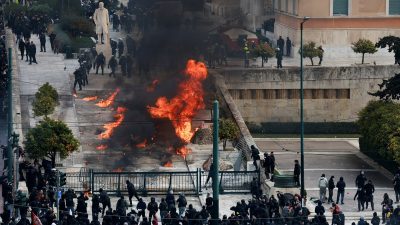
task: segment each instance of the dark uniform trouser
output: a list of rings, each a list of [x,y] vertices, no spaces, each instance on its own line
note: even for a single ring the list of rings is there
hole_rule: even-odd
[[[112,74],[115,78],[115,74],[116,68],[114,67],[110,67],[111,69],[111,74],[110,72],[109,76],[110,78]]]
[[[74,91],[76,88],[77,83],[79,86],[79,90],[82,90],[82,83],[81,79],[75,79],[74,84]]]
[[[102,71],[102,76],[104,73],[104,64],[97,64],[96,69],[96,74],[98,74],[98,70],[100,66]]]
[[[39,51],[43,51],[46,52],[46,50],[45,43],[41,43],[40,46],[41,50]]]
[[[134,195],[137,200],[138,201],[139,201],[139,197],[137,193],[138,192],[131,192],[130,191],[129,196],[130,205],[132,205],[132,198]]]
[[[329,196],[328,197],[328,202],[331,203],[329,202],[334,202],[333,199],[333,189],[328,189]]]
[[[371,207],[371,209],[374,210],[374,206],[373,195],[369,196],[367,196],[366,204],[366,208],[368,208],[368,204],[370,201]]]

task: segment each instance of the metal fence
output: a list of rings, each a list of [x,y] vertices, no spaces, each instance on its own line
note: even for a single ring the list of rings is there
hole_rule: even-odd
[[[148,194],[165,194],[170,188],[176,192],[180,192],[191,195],[199,195],[204,188],[211,187],[212,183],[211,177],[207,185],[208,172],[197,169],[197,171],[179,172],[100,172],[91,170],[77,173],[67,173],[67,184],[66,188],[71,188],[77,191],[86,191],[90,189],[97,192],[101,188],[111,194],[127,193],[126,180],[132,182],[139,193],[144,196]],[[259,183],[260,179],[260,175],[258,171],[219,171],[220,185],[220,193],[246,193],[250,192],[250,185],[254,177]]]

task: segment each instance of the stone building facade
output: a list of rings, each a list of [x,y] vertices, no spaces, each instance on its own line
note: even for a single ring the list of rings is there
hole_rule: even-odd
[[[352,122],[357,120],[359,111],[371,100],[376,98],[367,93],[378,89],[378,85],[382,80],[391,77],[400,72],[400,66],[354,66],[352,67],[309,67],[304,70],[304,114],[305,122]],[[224,78],[226,86],[235,102],[245,121],[257,124],[268,122],[299,122],[300,98],[300,92],[299,69],[295,68],[273,69],[269,68],[267,69],[226,69],[220,72]]]

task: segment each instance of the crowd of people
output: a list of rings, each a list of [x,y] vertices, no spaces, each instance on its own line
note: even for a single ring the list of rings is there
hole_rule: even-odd
[[[8,61],[8,57],[6,45],[5,34],[4,13],[2,9],[0,9],[0,32],[1,36],[0,41],[0,113],[4,112],[5,107],[5,101],[6,99],[8,78],[7,77]]]

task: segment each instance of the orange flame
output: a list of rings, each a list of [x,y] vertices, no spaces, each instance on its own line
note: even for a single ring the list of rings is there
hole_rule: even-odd
[[[194,133],[192,129],[191,122],[197,111],[204,108],[202,81],[207,78],[207,69],[204,63],[193,60],[188,60],[185,72],[188,78],[179,84],[179,91],[176,96],[169,100],[165,97],[158,98],[154,106],[147,106],[149,112],[152,118],[166,118],[170,120],[175,130],[176,135],[185,143],[189,143]]]
[[[166,167],[170,168],[174,166],[173,165],[171,161],[166,162],[163,166]]]
[[[123,168],[121,167],[115,169],[113,169],[112,172],[123,172]]]
[[[191,153],[191,149],[190,149],[185,146],[183,146],[181,147],[176,150],[176,154],[182,156],[184,158],[186,158],[187,155]]]
[[[93,101],[97,100],[98,96],[91,96],[87,97],[81,99],[84,101]]]
[[[147,92],[153,92],[158,84],[159,82],[159,80],[155,79],[157,80],[153,80],[152,82],[146,89]]]
[[[145,148],[147,145],[147,139],[144,139],[143,141],[137,144],[136,145],[137,148]]]
[[[113,122],[107,123],[102,127],[106,130],[100,134],[99,134],[98,138],[101,139],[109,139],[111,136],[115,128],[119,126],[123,121],[125,116],[124,113],[125,113],[127,109],[124,107],[118,107],[117,110],[117,114],[114,115],[114,118],[117,119]]]
[[[106,145],[102,144],[96,147],[96,149],[100,151],[103,151],[107,149],[109,147]]]
[[[116,97],[116,96],[120,91],[119,87],[118,89],[117,87],[116,91],[115,91],[105,100],[101,100],[100,102],[96,103],[97,106],[103,108],[110,106],[114,101]]]

